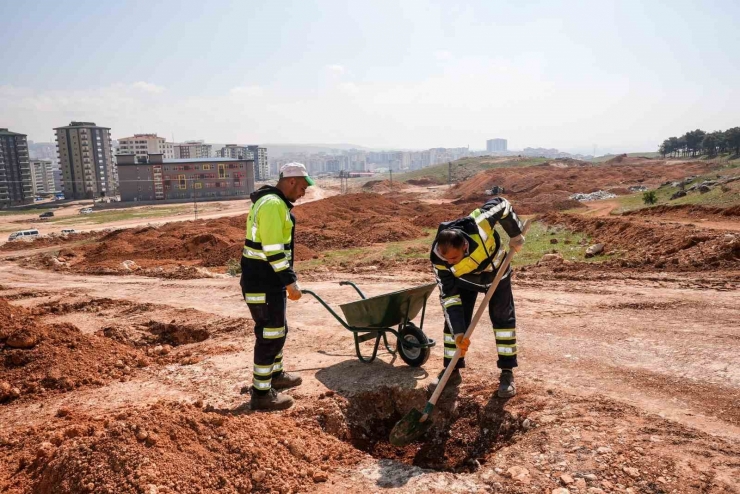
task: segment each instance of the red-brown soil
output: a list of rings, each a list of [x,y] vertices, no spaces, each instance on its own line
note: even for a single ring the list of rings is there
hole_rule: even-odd
[[[63,248],[57,258],[61,264],[46,254],[44,263],[49,267],[93,274],[107,274],[133,272],[147,275],[176,278],[204,277],[197,267],[224,267],[230,259],[239,260],[243,244],[245,216],[171,223],[157,227],[117,230],[101,236],[97,241],[82,246]],[[409,195],[397,194],[387,196],[369,193],[336,196],[298,206],[293,209],[297,221],[296,238],[296,259],[300,261],[316,258],[325,250],[349,248],[417,238],[426,235],[425,228],[436,228],[441,221],[453,219],[466,213],[464,207],[447,204],[425,204]],[[121,264],[129,259],[137,264],[128,270]]]
[[[70,235],[58,235],[38,238],[32,241],[23,241],[23,240],[8,242],[0,245],[0,251],[13,251],[24,250],[30,248],[38,248],[49,247],[91,239],[101,235],[101,232],[82,232]]]
[[[740,216],[740,206],[726,207],[716,207],[697,205],[661,205],[639,209],[622,213],[622,216],[654,216],[670,218],[696,218],[698,219],[709,218],[717,220],[737,220]]]
[[[149,365],[141,353],[107,338],[84,335],[73,325],[66,323],[49,325],[41,322],[37,316],[22,308],[11,305],[4,299],[0,297],[0,385],[5,391],[0,390],[0,402],[53,391],[64,392],[87,386],[99,386],[113,379],[124,379],[134,373],[136,368]],[[10,396],[7,391],[14,388],[18,390]]]
[[[543,216],[542,220],[551,225],[561,225],[570,230],[587,233],[593,243],[605,244],[604,254],[617,254],[617,259],[610,261],[610,265],[617,268],[644,268],[671,271],[732,270],[740,268],[740,235],[716,230],[705,230],[684,224],[654,223],[647,224],[639,219],[625,218],[593,218],[577,215],[569,215],[557,213],[550,213]],[[597,269],[606,268],[602,263]]]
[[[669,164],[663,161],[639,159],[630,159],[620,164],[590,164],[583,162],[567,163],[559,160],[534,166],[524,167],[499,168],[481,172],[472,178],[453,187],[448,194],[460,201],[481,201],[486,199],[485,190],[497,185],[505,188],[504,194],[514,205],[518,214],[530,214],[569,209],[580,206],[579,202],[568,199],[574,193],[588,193],[600,190],[610,190],[615,193],[626,193],[626,187],[633,185],[645,185],[651,187],[656,187],[665,181],[682,179],[690,175],[698,175],[710,171],[715,165],[704,162]]]

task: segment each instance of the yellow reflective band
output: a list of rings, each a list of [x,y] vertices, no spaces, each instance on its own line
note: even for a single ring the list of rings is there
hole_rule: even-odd
[[[263,338],[268,339],[276,339],[285,336],[285,327],[275,328],[269,328],[265,327],[263,330]]]
[[[454,337],[450,334],[444,334],[444,343],[450,343],[455,344],[455,342]]]
[[[264,260],[267,260],[266,255],[263,253],[252,249],[244,245],[243,250],[243,256],[245,257]]]
[[[275,360],[279,360],[283,358],[283,354],[282,349],[279,354],[275,357]]]
[[[273,373],[282,371],[283,370],[283,366],[282,362],[278,362],[274,364],[273,365]]]
[[[273,252],[283,250],[284,244],[270,244],[268,245],[263,245],[263,251],[266,252]]]
[[[506,355],[513,355],[517,353],[517,350],[516,345],[507,345],[505,346],[497,345],[497,349],[499,354]]]
[[[271,264],[274,270],[274,271],[278,272],[283,270],[289,267],[289,261],[285,260],[280,260]]]
[[[445,266],[441,265],[436,265],[435,263],[434,267],[438,270],[446,270],[449,269]]]
[[[270,365],[257,365],[255,364],[253,368],[253,374],[260,376],[271,376],[272,372],[272,364]]]
[[[454,356],[457,350],[455,349],[451,349],[445,348],[444,353],[444,357],[449,358],[455,357]]]
[[[246,303],[251,304],[261,304],[266,303],[266,294],[262,293],[245,293],[244,296]]]
[[[266,381],[253,380],[253,386],[258,389],[263,390],[268,389],[268,391],[271,387],[271,379],[270,379]]]
[[[515,330],[494,330],[496,339],[513,339],[517,336]]]
[[[455,305],[463,305],[459,296],[454,296],[443,300],[443,304],[445,308]]]

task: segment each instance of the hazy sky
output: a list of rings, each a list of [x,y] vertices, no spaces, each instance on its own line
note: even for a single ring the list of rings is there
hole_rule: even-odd
[[[114,138],[152,131],[177,140],[196,139],[222,143],[345,143],[388,148],[469,147],[482,150],[488,137],[505,137],[513,149],[542,146],[591,153],[595,143],[599,151],[654,150],[663,138],[697,128],[710,131],[740,125],[740,4],[737,0],[693,1],[672,0],[423,2],[419,1],[163,1],[0,1],[0,126],[28,134],[31,140],[49,141],[53,128],[79,119],[110,127]]]

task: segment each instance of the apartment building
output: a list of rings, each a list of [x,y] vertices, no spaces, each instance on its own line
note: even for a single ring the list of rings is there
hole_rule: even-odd
[[[119,169],[121,201],[125,202],[194,200],[195,199],[229,199],[246,197],[255,190],[254,161],[245,159],[223,158],[164,159],[161,154],[149,155],[144,162],[137,162],[135,155],[116,155]]]
[[[101,127],[92,122],[72,122],[67,126],[55,128],[58,154],[62,173],[63,191],[66,199],[82,199],[115,196],[118,192],[118,183],[117,168],[113,160],[113,153],[111,145],[110,128]]]
[[[246,146],[251,153],[251,158],[254,159],[256,176],[257,180],[268,180],[270,177],[270,171],[268,161],[267,148],[255,145]],[[247,156],[249,159],[250,155]]]
[[[118,154],[132,154],[140,158],[145,158],[150,154],[162,154],[165,159],[175,159],[174,143],[166,142],[166,138],[160,137],[156,134],[136,134],[132,137],[126,137],[118,140],[119,143]]]
[[[210,144],[206,144],[202,141],[188,141],[184,143],[174,145],[174,159],[210,158],[212,155],[212,147]]]
[[[487,152],[503,152],[507,151],[507,139],[494,138],[496,139],[492,139],[486,140],[487,144],[486,148]]]
[[[249,158],[252,159],[252,153],[247,146],[242,146],[234,144],[227,144],[220,150],[216,152],[216,155],[220,157],[225,157],[239,159],[245,159]]]
[[[34,195],[43,194],[50,194],[57,191],[55,183],[53,161],[45,159],[36,159],[34,160],[30,160],[30,167],[31,171]]]
[[[7,128],[0,128],[0,207],[32,203],[34,202],[33,183],[29,160],[27,141],[27,135],[9,131]]]

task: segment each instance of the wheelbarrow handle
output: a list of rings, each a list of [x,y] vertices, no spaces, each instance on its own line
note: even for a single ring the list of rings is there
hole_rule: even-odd
[[[347,286],[347,285],[351,286],[358,292],[362,299],[366,299],[366,297],[356,284],[350,281],[340,281],[339,284],[341,286]]]
[[[478,323],[486,309],[501,279],[508,269],[515,252],[511,249],[507,254],[499,268],[497,274],[474,315],[472,320],[464,336],[465,339],[469,339],[472,335]],[[420,422],[424,422],[426,420],[433,409],[460,357],[460,349],[458,348],[448,365],[435,390],[428,402],[423,412]],[[527,233],[530,225],[530,221],[526,220],[521,230],[522,234]]]
[[[333,309],[314,292],[310,290],[306,289],[301,289],[301,293],[310,295],[317,299],[318,302],[326,308],[329,313],[335,317],[342,325],[345,329],[352,330],[352,329]]]

